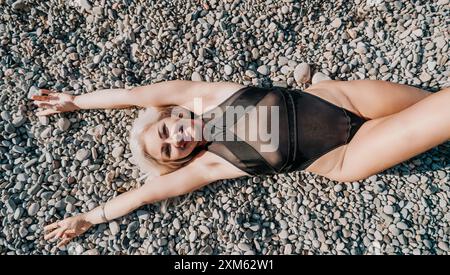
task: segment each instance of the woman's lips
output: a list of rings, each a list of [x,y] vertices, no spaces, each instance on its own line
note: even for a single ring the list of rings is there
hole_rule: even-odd
[[[181,135],[181,139],[179,143],[179,147],[182,149],[184,149],[192,142],[196,141],[194,137],[195,136],[194,133],[196,127],[198,127],[198,126],[194,120],[190,120],[190,122],[188,123],[183,123],[181,127],[180,125],[179,132]]]
[[[190,131],[184,127],[181,128],[181,133],[182,137],[180,141],[179,145],[181,149],[185,149],[187,147],[188,143],[192,141],[193,140],[192,137],[189,132]]]
[[[181,141],[179,146],[180,146],[181,149],[185,149],[187,142],[185,141]]]

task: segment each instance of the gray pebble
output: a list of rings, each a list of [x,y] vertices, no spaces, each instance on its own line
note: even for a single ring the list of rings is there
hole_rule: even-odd
[[[115,158],[120,158],[124,151],[124,147],[120,146],[115,148],[114,148],[112,152],[112,156]]]
[[[286,230],[281,230],[280,234],[279,232],[279,237],[282,239],[287,239],[289,234],[288,235],[288,231]]]
[[[115,77],[120,78],[123,72],[123,70],[119,68],[113,68],[112,71],[112,73]]]
[[[444,251],[447,251],[448,253],[449,249],[448,243],[444,242],[445,241],[441,241],[438,243],[438,247]]]
[[[440,36],[436,38],[435,37],[434,41],[437,48],[440,49],[444,48],[445,45],[447,45],[447,43],[444,37],[442,36]]]
[[[146,211],[142,210],[138,210],[136,214],[137,214],[138,218],[141,220],[148,220],[150,216],[150,214]]]
[[[318,72],[314,74],[312,78],[312,84],[314,84],[318,83],[322,81],[331,80],[331,78],[323,73],[319,72]]]
[[[130,233],[134,232],[138,229],[140,225],[138,221],[134,221],[130,223],[127,228],[127,232]]]
[[[5,203],[6,206],[9,213],[14,213],[15,209],[16,209],[16,205],[12,199],[10,198],[11,199],[7,199]]]
[[[388,215],[390,215],[394,214],[395,210],[391,205],[387,205],[383,207],[383,212]]]
[[[15,1],[12,5],[12,9],[16,11],[19,11],[25,9],[27,6],[26,2],[23,0],[17,0],[19,1]]]
[[[66,118],[60,118],[57,123],[58,127],[61,131],[66,131],[70,126],[70,121]]]
[[[87,11],[89,11],[93,8],[92,7],[89,2],[90,1],[84,0],[79,0],[80,6]]]
[[[257,70],[260,74],[265,75],[269,75],[270,71],[268,67],[269,66],[263,65],[259,67],[258,68]]]
[[[82,255],[100,255],[100,251],[99,253],[98,249],[94,248],[89,250],[88,250],[82,253]]]
[[[337,29],[340,28],[341,24],[342,26],[342,22],[340,18],[338,18],[334,19],[331,23],[331,25],[332,27]]]
[[[197,233],[196,231],[192,231],[189,236],[189,241],[191,242],[195,242],[197,238]]]
[[[398,228],[402,230],[406,230],[410,227],[405,223],[403,222],[399,222],[396,224],[397,228]]]
[[[31,217],[35,216],[39,210],[40,207],[38,203],[34,203],[30,205],[27,212],[29,213],[27,214]]]
[[[169,64],[165,67],[166,70],[170,72],[175,70],[175,68],[174,64],[171,63]]]
[[[420,178],[415,175],[412,175],[408,177],[407,180],[412,183],[416,183],[419,182]]]
[[[112,235],[114,236],[118,234],[120,230],[120,226],[119,225],[116,221],[113,221],[109,223],[109,228],[110,230]]]
[[[102,56],[100,55],[95,55],[93,58],[93,63],[96,64],[100,63],[102,58]]]
[[[35,195],[41,188],[42,187],[38,184],[35,184],[31,186],[27,193],[30,195]]]
[[[427,82],[431,80],[432,79],[431,75],[430,75],[426,72],[424,71],[420,74],[419,79],[423,82]]]
[[[225,75],[229,76],[230,75],[233,73],[233,68],[229,65],[225,65],[224,67],[224,71]]]
[[[5,111],[3,111],[0,113],[0,118],[1,116],[2,120],[6,121],[10,121],[11,120],[11,116],[10,116],[9,112]]]
[[[20,227],[19,231],[19,235],[21,238],[25,238],[28,234],[29,233],[27,229],[26,228],[22,226],[23,227]]]
[[[181,224],[178,218],[175,218],[173,221],[173,225],[176,230],[180,230],[181,228]]]
[[[26,182],[27,180],[27,178],[25,174],[23,173],[22,173],[17,176],[17,180],[21,182]]]
[[[191,78],[192,81],[203,81],[203,79],[201,75],[197,72],[193,72]]]
[[[12,147],[12,151],[17,153],[21,154],[25,153],[26,149],[20,146],[15,145]]]
[[[311,76],[310,75],[310,68],[309,64],[305,63],[300,63],[295,67],[294,74],[294,78],[298,85],[299,84],[306,83],[310,81]]]
[[[13,220],[19,220],[22,216],[24,212],[24,209],[20,207],[17,207],[14,212],[13,218],[15,219]]]
[[[200,225],[199,228],[200,231],[206,234],[210,234],[211,232],[209,228],[203,225]]]
[[[251,70],[246,70],[245,73],[245,75],[251,78],[255,78],[257,76],[255,72]]]
[[[77,151],[75,157],[77,160],[82,161],[88,158],[90,154],[90,151],[86,149],[81,149]]]

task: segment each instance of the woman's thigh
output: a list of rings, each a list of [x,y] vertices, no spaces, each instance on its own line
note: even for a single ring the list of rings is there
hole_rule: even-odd
[[[350,142],[328,153],[317,160],[305,170],[315,173],[340,181],[350,181],[362,179],[386,169],[411,158],[436,146],[450,139],[450,94],[450,90],[445,90],[433,94],[400,112],[385,117],[369,120],[363,124]]]
[[[405,109],[422,100],[433,93],[407,85],[384,81],[376,80],[355,80],[351,81],[324,81],[314,85],[304,91],[312,93],[327,100],[336,102],[340,106],[368,119],[375,119],[397,113]]]

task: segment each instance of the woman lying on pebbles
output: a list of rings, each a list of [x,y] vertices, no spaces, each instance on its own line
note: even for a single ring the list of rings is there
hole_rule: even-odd
[[[36,115],[46,115],[83,109],[124,108],[135,106],[146,108],[135,121],[130,136],[130,147],[135,161],[143,173],[150,175],[141,187],[122,194],[91,211],[55,222],[45,227],[45,239],[59,239],[58,246],[65,245],[73,238],[85,232],[94,225],[118,218],[144,205],[191,192],[217,180],[256,175],[264,175],[304,170],[338,181],[358,181],[409,159],[450,139],[450,88],[433,93],[405,85],[373,80],[337,81],[328,80],[315,84],[303,91],[278,87],[268,88],[245,86],[230,82],[195,82],[183,80],[174,80],[128,89],[101,90],[79,96],[41,90],[41,95],[32,98],[41,109]]]

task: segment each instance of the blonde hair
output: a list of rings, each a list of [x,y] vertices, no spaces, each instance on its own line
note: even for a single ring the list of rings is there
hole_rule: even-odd
[[[176,170],[187,164],[195,156],[194,151],[184,158],[168,162],[164,162],[155,158],[146,152],[145,148],[145,144],[143,136],[146,131],[154,124],[163,119],[171,116],[174,112],[174,108],[179,107],[175,105],[157,108],[153,107],[150,107],[140,111],[138,116],[133,123],[130,133],[130,149],[135,163],[144,175],[143,178],[159,176],[162,175],[167,174]]]

